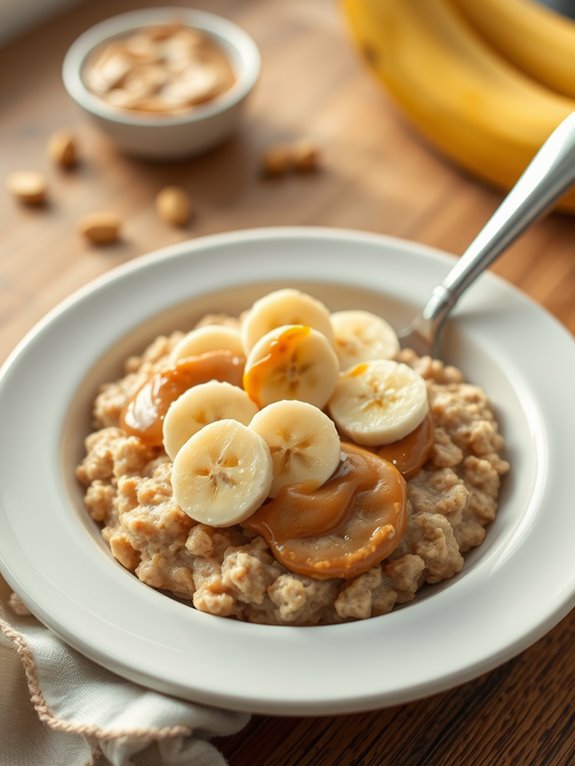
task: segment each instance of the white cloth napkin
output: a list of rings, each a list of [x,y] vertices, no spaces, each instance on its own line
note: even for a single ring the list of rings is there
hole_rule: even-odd
[[[116,766],[225,766],[226,760],[209,741],[210,737],[234,734],[248,723],[248,715],[186,702],[152,691],[123,679],[97,665],[69,647],[31,615],[0,577],[0,765],[6,766],[103,766],[109,763]]]

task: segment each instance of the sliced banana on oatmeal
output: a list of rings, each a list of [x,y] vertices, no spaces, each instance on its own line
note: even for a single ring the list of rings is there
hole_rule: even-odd
[[[229,383],[213,380],[190,388],[180,396],[170,405],[163,422],[163,443],[168,456],[173,460],[181,447],[191,436],[208,424],[226,419],[233,419],[245,425],[249,423],[258,410],[256,406],[242,389]]]
[[[235,420],[227,419],[209,424],[190,437],[177,453],[172,468],[172,484],[175,500],[183,511],[195,520],[213,527],[231,526],[244,520],[260,507],[269,494],[273,477],[272,458],[267,444],[259,434]]]
[[[226,350],[238,355],[243,355],[243,345],[239,328],[223,325],[207,325],[193,330],[188,333],[177,342],[170,354],[170,361],[173,363],[181,359],[213,351]]]
[[[276,328],[287,325],[303,325],[311,327],[324,335],[331,344],[334,338],[333,330],[329,311],[325,305],[315,298],[298,290],[287,288],[269,293],[255,302],[243,318],[241,330],[245,353],[249,352],[255,345],[259,339]]]
[[[269,496],[275,497],[281,488],[288,485],[305,483],[307,489],[311,491],[319,487],[332,476],[340,462],[341,448],[339,436],[332,420],[318,408],[308,403],[295,400],[273,402],[254,415],[249,427],[257,432],[266,442],[270,450],[273,462],[273,480]]]
[[[287,325],[276,328],[259,339],[247,358],[243,379],[244,388],[252,400],[261,408],[275,401],[297,399],[323,408],[333,394],[338,378],[339,364],[334,350],[324,335],[311,327],[300,325]]]
[[[396,355],[400,347],[397,336],[393,328],[382,318],[369,312],[360,310],[339,311],[331,314],[331,320],[335,336],[335,348],[342,370],[348,369],[360,362],[376,359],[391,359]]]
[[[429,408],[425,381],[410,366],[390,360],[373,360],[363,362],[340,374],[335,391],[328,405],[329,411],[340,431],[357,444],[365,446],[377,446],[391,443],[402,438],[419,426],[427,414]]]

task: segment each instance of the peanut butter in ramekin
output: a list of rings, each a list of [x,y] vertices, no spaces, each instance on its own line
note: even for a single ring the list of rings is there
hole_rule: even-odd
[[[180,113],[214,100],[233,86],[236,78],[230,62],[225,52],[212,37],[199,30],[180,23],[173,23],[142,28],[109,41],[96,49],[88,59],[84,68],[83,77],[88,88],[110,106],[135,112],[168,116]]]

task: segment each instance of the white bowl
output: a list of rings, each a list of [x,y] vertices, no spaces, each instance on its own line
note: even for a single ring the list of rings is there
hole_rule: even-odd
[[[303,628],[249,624],[204,614],[143,584],[114,560],[84,508],[74,472],[90,422],[90,404],[100,383],[119,375],[123,358],[139,351],[158,334],[190,327],[206,311],[237,313],[271,288],[290,285],[308,290],[336,310],[358,307],[382,313],[397,327],[407,322],[454,263],[454,258],[417,244],[380,236],[332,230],[294,228],[251,231],[214,236],[183,243],[124,265],[79,291],[50,314],[17,348],[0,372],[0,409],[4,439],[0,440],[0,570],[43,623],[87,656],[127,678],[186,699],[266,714],[336,714],[398,704],[463,683],[514,656],[549,630],[574,604],[575,501],[572,474],[572,392],[564,382],[575,378],[575,347],[569,333],[540,308],[502,280],[486,273],[462,300],[445,336],[445,356],[488,392],[505,435],[511,470],[504,482],[500,510],[482,545],[466,556],[464,569],[448,582],[430,587],[413,602],[382,616],[346,624]]]
[[[131,154],[156,159],[174,159],[199,154],[218,144],[231,134],[238,125],[246,100],[258,80],[260,69],[260,56],[254,41],[240,28],[231,22],[213,14],[182,8],[168,7],[134,11],[110,18],[92,27],[75,40],[65,56],[62,71],[63,82],[69,94],[77,103],[121,149]],[[139,114],[111,106],[89,90],[83,79],[83,68],[91,52],[103,43],[147,26],[173,22],[175,18],[213,37],[228,56],[236,76],[236,81],[232,88],[211,102],[192,108],[181,114],[160,116]]]

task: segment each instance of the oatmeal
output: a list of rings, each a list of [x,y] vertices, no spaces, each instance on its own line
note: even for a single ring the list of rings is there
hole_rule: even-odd
[[[293,314],[288,291],[278,291],[279,316],[269,329],[268,305],[241,320],[212,316],[199,323],[213,331],[157,338],[142,355],[127,359],[123,377],[102,386],[93,406],[93,432],[86,438],[86,454],[76,473],[85,490],[85,507],[100,527],[113,556],[141,581],[185,601],[204,612],[259,623],[293,625],[327,624],[381,615],[410,600],[423,585],[447,580],[462,569],[464,552],[480,544],[496,515],[500,478],[510,468],[502,456],[504,444],[488,399],[480,388],[464,381],[460,370],[389,343],[389,327],[385,327],[385,354],[394,360],[370,359],[380,352],[356,329],[367,317],[354,317],[354,335],[343,344],[340,328],[334,334],[314,303],[299,305],[293,322],[283,322],[283,300]],[[287,326],[311,328],[305,332],[284,333]],[[190,369],[194,358],[202,360],[198,374]],[[206,336],[215,337],[217,348],[206,347]],[[332,327],[350,326],[347,316]],[[166,381],[176,382],[170,398]],[[288,339],[297,337],[297,354]],[[313,360],[321,358],[321,365],[313,372]],[[244,367],[243,384],[236,367]],[[185,381],[173,371],[183,368]],[[282,353],[291,354],[287,367]]]

